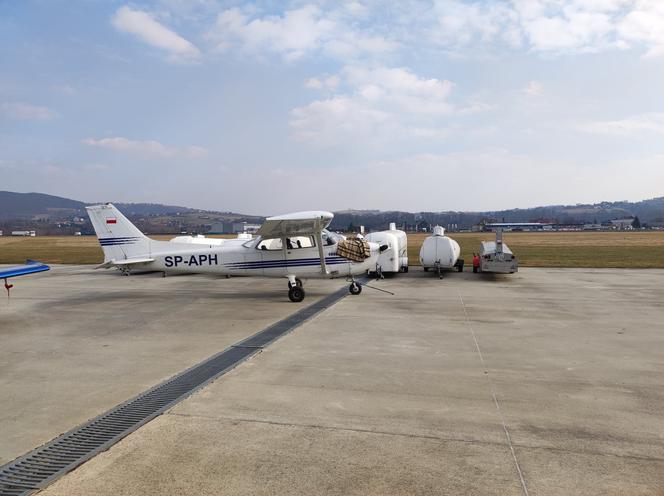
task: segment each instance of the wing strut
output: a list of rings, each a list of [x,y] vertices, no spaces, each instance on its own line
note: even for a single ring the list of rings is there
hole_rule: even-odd
[[[324,274],[328,274],[323,246],[322,237],[322,231],[318,229],[315,233],[316,242],[318,247],[319,254],[321,267],[321,272]]]

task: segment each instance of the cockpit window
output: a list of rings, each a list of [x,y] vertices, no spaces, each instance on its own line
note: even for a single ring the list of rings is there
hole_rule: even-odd
[[[269,238],[261,240],[257,245],[255,249],[264,250],[281,250],[283,246],[281,238]]]
[[[286,237],[287,247],[289,249],[310,248],[316,246],[314,241],[313,236],[296,236],[287,238]]]

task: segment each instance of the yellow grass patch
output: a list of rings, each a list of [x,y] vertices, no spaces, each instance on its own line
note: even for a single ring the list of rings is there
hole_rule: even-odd
[[[538,233],[510,233],[504,233],[504,240],[516,255],[523,266],[551,267],[613,267],[636,268],[664,268],[664,232],[560,232]],[[30,258],[47,263],[82,264],[100,264],[103,260],[103,255],[96,236],[73,236],[11,237],[0,237],[0,264],[21,263]],[[495,239],[493,233],[451,233],[451,237],[460,243],[463,258],[469,263],[473,252],[479,251],[480,241]],[[427,233],[409,234],[409,261],[411,265],[419,265],[419,249]],[[166,235],[153,238],[165,240],[174,237]]]

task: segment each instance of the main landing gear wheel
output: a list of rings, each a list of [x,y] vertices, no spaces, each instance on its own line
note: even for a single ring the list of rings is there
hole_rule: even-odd
[[[303,283],[301,279],[297,278],[295,280],[295,286],[301,288],[303,287]],[[289,280],[288,285],[289,289],[293,287],[292,283]]]
[[[288,293],[289,299],[293,302],[302,302],[305,296],[305,293],[302,287],[295,286],[290,288]]]
[[[356,282],[353,282],[349,287],[349,291],[351,295],[359,295],[362,291],[362,285]]]

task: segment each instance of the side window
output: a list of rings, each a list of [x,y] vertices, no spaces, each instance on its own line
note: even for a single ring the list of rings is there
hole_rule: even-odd
[[[256,249],[263,250],[282,250],[282,243],[281,238],[271,238],[269,239],[265,239],[260,241],[260,242],[256,247]]]
[[[289,249],[310,248],[315,246],[313,236],[296,236],[294,237],[287,238],[287,248]]]

